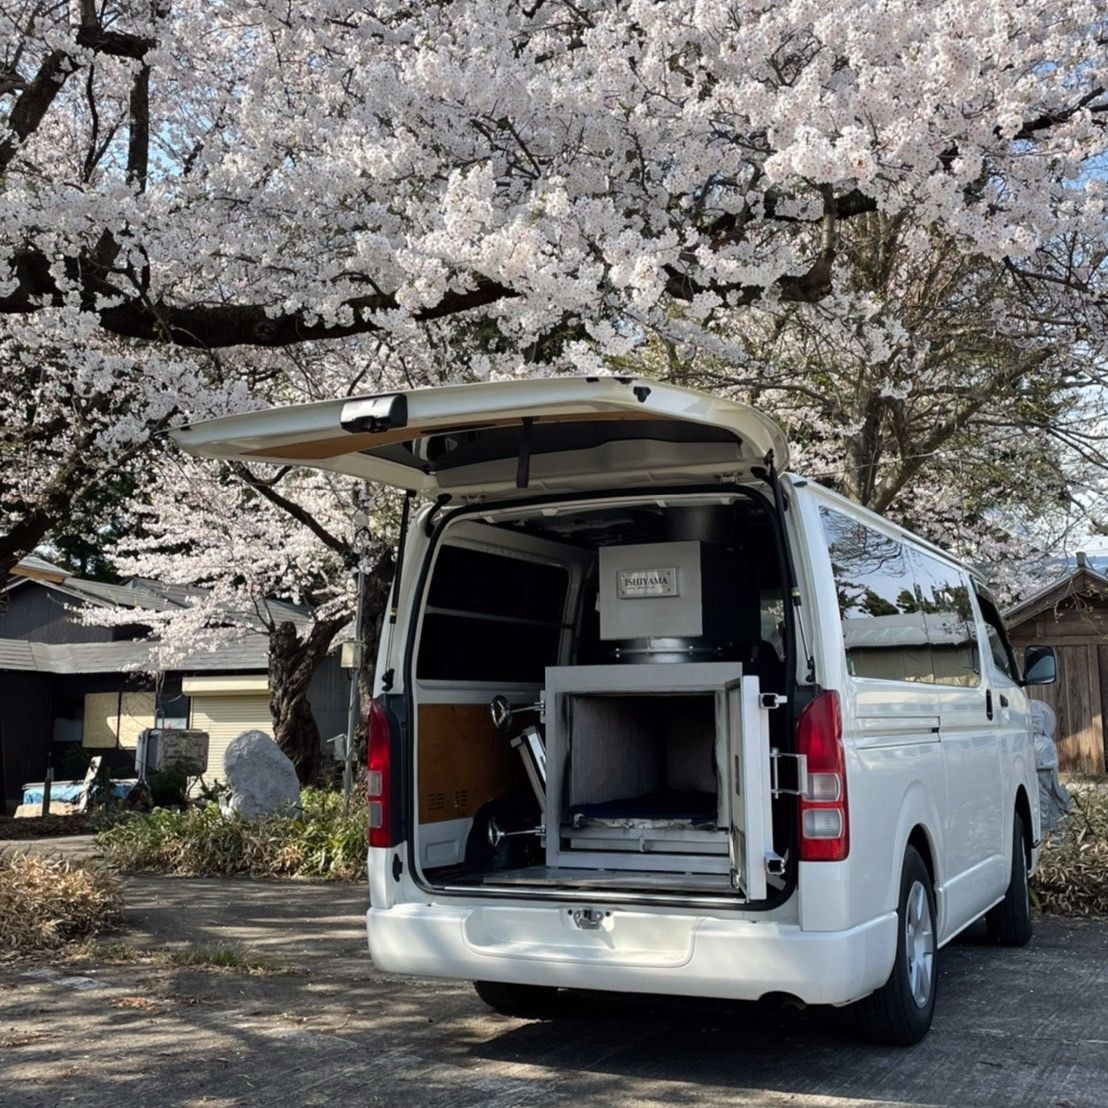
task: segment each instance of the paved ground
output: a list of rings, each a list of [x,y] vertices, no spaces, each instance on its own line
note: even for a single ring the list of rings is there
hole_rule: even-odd
[[[1033,945],[1022,951],[997,950],[972,935],[944,951],[938,1013],[930,1038],[909,1052],[858,1045],[846,1013],[783,1013],[755,1005],[728,1006],[590,997],[557,1023],[526,1022],[489,1014],[466,984],[379,976],[363,951],[363,889],[341,885],[157,878],[128,881],[129,942],[142,953],[177,944],[227,945],[300,968],[295,976],[173,966],[160,961],[23,964],[0,968],[0,1102],[6,1107],[56,1105],[321,1105],[327,1103],[506,1107],[567,1102],[592,1106],[685,1104],[874,1106],[881,1105],[1102,1107],[1108,1100],[1108,925],[1040,921]]]
[[[0,839],[0,852],[38,853],[53,856],[64,856],[77,858],[90,856],[95,851],[95,835],[91,834],[21,839]]]

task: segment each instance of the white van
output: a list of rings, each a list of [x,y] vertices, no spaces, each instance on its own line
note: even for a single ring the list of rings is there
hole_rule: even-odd
[[[788,447],[775,423],[746,405],[637,378],[582,378],[463,385],[327,402],[215,420],[177,433],[182,447],[206,456],[309,465],[386,483],[427,497],[403,531],[391,613],[382,634],[368,738],[370,953],[380,969],[474,980],[484,1001],[506,1014],[553,1013],[565,988],[857,1005],[864,1031],[879,1041],[909,1045],[927,1033],[935,1003],[937,949],[983,914],[997,942],[1022,946],[1031,936],[1028,883],[1040,843],[1037,786],[1024,686],[1055,679],[1050,648],[1031,648],[1021,677],[995,605],[980,579],[939,549],[810,481],[786,474]]]

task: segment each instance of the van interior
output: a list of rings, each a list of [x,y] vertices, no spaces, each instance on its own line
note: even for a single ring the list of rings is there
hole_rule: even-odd
[[[735,761],[728,753],[738,722],[734,690],[741,677],[757,676],[762,693],[785,694],[789,629],[782,556],[771,505],[761,494],[735,491],[704,496],[536,504],[480,513],[468,510],[446,520],[433,545],[412,644],[416,806],[415,855],[423,882],[447,890],[594,889],[743,896],[733,885]],[[784,888],[791,840],[791,814],[777,801],[772,812],[772,844],[780,865],[771,869],[770,887]],[[769,711],[769,745],[785,750],[789,743],[784,710]]]

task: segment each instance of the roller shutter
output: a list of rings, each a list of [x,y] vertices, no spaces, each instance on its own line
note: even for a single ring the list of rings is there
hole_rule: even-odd
[[[242,733],[249,730],[259,730],[272,737],[273,727],[269,707],[268,693],[252,693],[248,694],[191,695],[191,728],[209,732],[210,739],[209,746],[208,769],[204,776],[205,783],[210,784],[223,778],[223,755],[229,744]]]

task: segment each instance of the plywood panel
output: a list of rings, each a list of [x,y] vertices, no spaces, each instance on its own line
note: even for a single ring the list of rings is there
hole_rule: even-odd
[[[498,732],[491,721],[488,707],[484,704],[432,704],[419,707],[419,724],[417,780],[419,819],[422,824],[471,817],[486,802],[496,797],[513,793],[530,794],[530,789],[519,753],[511,748],[509,737]]]
[[[119,692],[86,693],[84,700],[83,744],[85,748],[103,749],[116,747],[119,731]]]
[[[1098,684],[1100,691],[1101,713],[1101,751],[1103,763],[1108,766],[1108,714],[1108,644],[1102,644],[1097,647]]]
[[[1091,771],[1103,775],[1105,768],[1103,735],[1104,707],[1098,660],[1098,649],[1096,645],[1085,646],[1089,679],[1090,711],[1090,722],[1086,742],[1095,768]]]
[[[119,726],[119,743],[121,747],[132,750],[136,748],[138,735],[141,730],[154,727],[155,697],[154,692],[128,692],[121,695]]]

